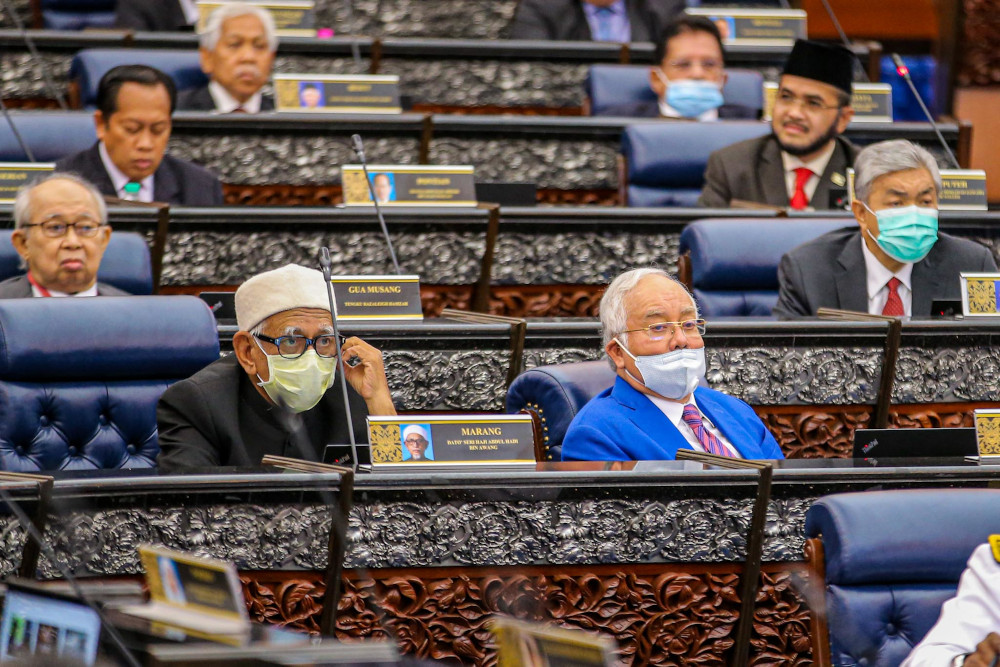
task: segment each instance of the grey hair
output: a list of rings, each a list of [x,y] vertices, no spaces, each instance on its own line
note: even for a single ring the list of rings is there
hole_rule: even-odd
[[[199,40],[200,47],[208,51],[214,50],[221,36],[223,23],[228,20],[248,15],[256,16],[262,23],[270,51],[275,52],[278,46],[278,39],[274,19],[270,12],[263,7],[242,2],[227,2],[214,11],[207,20],[204,31],[200,33]]]
[[[642,279],[648,276],[662,276],[678,285],[690,299],[697,313],[699,309],[694,298],[683,283],[661,269],[649,267],[633,269],[621,274],[610,283],[602,296],[600,306],[600,317],[602,328],[602,344],[604,349],[615,338],[627,343],[627,335],[625,331],[627,324],[627,314],[625,306],[625,301],[628,295],[638,284]],[[614,368],[614,362],[609,358],[610,363]]]
[[[54,180],[64,180],[72,182],[82,187],[88,191],[94,200],[100,224],[107,224],[108,220],[107,207],[103,195],[88,181],[75,174],[66,172],[54,172],[20,187],[15,197],[14,210],[14,220],[16,228],[22,228],[29,224],[32,216],[31,205],[31,193],[39,186]]]
[[[936,160],[926,149],[907,140],[897,139],[872,144],[862,150],[855,160],[855,180],[854,187],[856,199],[867,203],[871,193],[872,185],[876,179],[887,174],[913,169],[926,169],[932,177],[938,194],[942,191],[941,177]]]

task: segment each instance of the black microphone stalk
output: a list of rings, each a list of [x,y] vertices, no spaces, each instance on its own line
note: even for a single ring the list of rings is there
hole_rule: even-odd
[[[365,179],[368,185],[369,191],[383,235],[387,245],[388,251],[397,275],[402,275],[402,274],[386,224],[369,174],[362,140],[359,134],[353,134],[351,138],[354,151],[361,163]]]
[[[896,67],[898,74],[905,80],[918,103],[923,113],[931,125],[940,143],[949,157],[955,169],[962,169],[956,157],[944,138],[937,124],[922,98],[911,78],[909,70],[898,53],[892,53],[891,57]]]
[[[28,48],[33,60],[38,66],[41,71],[48,92],[54,96],[62,110],[68,110],[68,106],[64,97],[54,83],[52,79],[45,63],[42,59],[35,45],[33,40],[26,29],[22,20],[15,10],[11,5],[9,0],[0,0],[6,12],[10,15],[24,42]]]
[[[12,118],[6,105],[2,99],[2,95],[0,95],[0,111],[3,115],[14,136],[20,147],[30,162],[34,163],[36,160],[30,148],[21,135]]]
[[[853,46],[842,27],[833,9],[828,0],[821,0],[827,14],[834,26],[844,47],[853,52]],[[860,72],[861,79],[866,82],[870,82],[867,71],[856,58],[854,64],[855,73]]]
[[[349,400],[345,369],[345,364],[341,350],[341,338],[338,325],[338,321],[331,281],[332,273],[332,261],[329,249],[325,246],[320,249],[319,260],[327,291],[334,333],[338,348],[336,358],[338,375],[340,380],[349,435],[351,445],[355,453],[357,444],[353,424],[352,414]]]

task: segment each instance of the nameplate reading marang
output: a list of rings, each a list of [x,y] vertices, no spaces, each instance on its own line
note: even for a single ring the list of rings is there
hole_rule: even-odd
[[[347,275],[331,277],[335,306],[338,320],[356,321],[377,320],[423,320],[420,296],[419,275],[397,275],[375,276]]]
[[[17,192],[21,187],[54,170],[54,163],[34,163],[0,162],[0,203],[14,203]]]
[[[277,34],[281,36],[301,36],[316,37],[315,20],[315,2],[311,0],[246,0],[246,4],[261,7],[269,11],[274,20]],[[199,15],[197,27],[198,32],[203,32],[210,15],[219,7],[229,3],[225,0],[198,0],[197,5]]]
[[[706,17],[717,26],[724,43],[738,45],[781,46],[791,46],[795,40],[807,38],[806,12],[801,10],[767,9],[687,8],[685,14]]]
[[[939,210],[988,210],[988,203],[986,185],[986,172],[981,170],[945,169],[940,171],[942,182],[942,191],[939,195]]]
[[[992,409],[975,409],[974,414],[979,459],[988,458],[997,459],[1000,455],[1000,410]]]
[[[869,84],[852,84],[852,96],[851,105],[855,112],[852,122],[892,122],[892,99],[891,86],[887,84]],[[764,98],[763,120],[771,120],[774,106],[779,86],[777,82],[766,82],[763,84]]]
[[[277,110],[283,112],[329,113],[369,113],[398,114],[402,112],[399,89],[399,77],[394,75],[330,75],[308,74],[277,74],[273,76]]]
[[[345,206],[372,206],[371,190],[373,190],[380,206],[476,206],[474,174],[474,166],[430,166],[368,165],[368,172],[372,186],[370,190],[361,165],[342,165],[342,181]]]
[[[534,451],[534,429],[529,415],[407,415],[389,417],[371,416],[367,418],[373,470],[409,470],[421,467],[457,467],[499,469],[533,468],[535,464]]]
[[[1000,292],[1000,273],[970,273],[962,272],[960,276],[963,307],[963,314],[967,317],[1000,317],[1000,309],[997,302],[997,297]]]

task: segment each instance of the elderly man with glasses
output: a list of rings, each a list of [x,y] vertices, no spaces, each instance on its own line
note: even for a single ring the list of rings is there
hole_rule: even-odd
[[[15,229],[12,235],[12,242],[27,270],[26,274],[0,282],[0,298],[67,296],[117,296],[128,295],[124,291],[97,281],[98,268],[112,232],[107,223],[107,211],[103,198],[93,185],[72,174],[56,173],[21,189],[16,196],[14,210]]]
[[[334,335],[325,282],[320,271],[292,264],[247,279],[235,293],[238,330],[233,339],[234,354],[216,361],[188,379],[172,385],[162,396],[157,409],[161,453],[157,461],[161,470],[170,471],[218,466],[257,466],[265,454],[320,459],[326,444],[348,442],[348,427],[340,381],[336,381],[337,353],[343,357],[354,431],[359,440],[366,438],[365,415],[396,415],[379,350],[353,336],[340,345]]]
[[[595,397],[579,412],[570,425],[563,442],[563,460],[621,461],[675,459],[678,449],[689,449],[723,456],[762,459],[784,458],[775,440],[751,408],[740,400],[698,385],[705,374],[704,340],[705,322],[699,318],[694,299],[680,283],[659,269],[634,269],[613,280],[601,300],[600,311],[604,348],[617,375],[614,386]]]

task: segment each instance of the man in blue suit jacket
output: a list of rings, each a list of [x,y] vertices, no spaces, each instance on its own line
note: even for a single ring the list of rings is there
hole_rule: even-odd
[[[618,374],[614,386],[595,397],[578,413],[565,435],[562,453],[564,460],[589,460],[606,461],[675,459],[678,449],[689,449],[742,458],[784,459],[778,444],[751,408],[743,401],[697,385],[704,374],[704,322],[698,318],[694,300],[681,284],[658,269],[637,269],[618,276],[609,286],[601,301],[601,317],[605,349]]]

